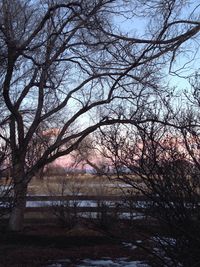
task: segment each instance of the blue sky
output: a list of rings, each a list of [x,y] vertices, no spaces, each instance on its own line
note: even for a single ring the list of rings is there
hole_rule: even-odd
[[[166,71],[166,75],[165,82],[169,82],[170,86],[176,86],[179,90],[183,90],[190,87],[190,85],[187,79],[185,79],[186,76],[190,76],[200,69],[199,65],[200,59],[200,53],[199,49],[200,45],[200,36],[195,40],[189,41],[184,45],[183,52],[175,58],[173,65],[172,71],[174,72],[169,73],[169,69],[167,65]],[[145,33],[145,29],[148,24],[148,19],[144,17],[125,18],[121,16],[117,16],[114,20],[120,30],[130,35],[133,34],[142,37]],[[187,18],[190,13],[196,20],[200,19],[200,4],[196,3],[199,1],[194,1],[187,1],[191,3],[184,8],[183,8],[182,12],[180,16],[182,18]]]

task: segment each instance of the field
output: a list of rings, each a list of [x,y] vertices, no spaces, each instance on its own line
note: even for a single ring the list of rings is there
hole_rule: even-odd
[[[107,177],[101,176],[89,175],[91,174],[80,175],[70,174],[72,175],[60,176],[53,176],[45,177],[41,180],[36,178],[33,179],[29,185],[28,191],[31,195],[56,194],[77,194],[79,193],[85,195],[116,195],[120,195],[125,193],[126,189],[131,187],[119,181],[114,176],[109,179]]]

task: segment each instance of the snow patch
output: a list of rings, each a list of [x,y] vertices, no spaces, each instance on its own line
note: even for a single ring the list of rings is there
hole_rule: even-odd
[[[80,264],[75,267],[150,267],[150,266],[139,261],[128,261],[128,259],[126,258],[119,258],[114,260],[110,259],[105,259],[95,260],[87,259],[83,260],[81,264]]]
[[[122,245],[126,248],[131,249],[129,250],[134,250],[138,247],[137,246],[131,243],[123,242],[122,241]]]
[[[82,260],[79,264],[72,266],[79,267],[150,267],[150,265],[147,265],[147,264],[140,261],[129,261],[128,258],[118,258],[113,260],[110,258],[103,258],[98,260],[86,259]],[[56,262],[48,265],[45,267],[66,267],[70,265],[67,265],[71,263],[71,261],[69,260],[59,260]]]

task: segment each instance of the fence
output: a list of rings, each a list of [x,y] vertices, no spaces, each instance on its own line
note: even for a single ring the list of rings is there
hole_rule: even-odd
[[[69,196],[27,196],[26,200],[27,204],[25,211],[25,217],[31,218],[35,218],[40,217],[41,219],[41,215],[50,214],[52,210],[52,206],[58,210],[64,207],[69,213],[74,211],[75,208],[77,213],[82,213],[80,214],[88,213],[92,214],[97,213],[101,213],[105,211],[105,207],[107,213],[129,214],[131,216],[137,216],[144,211],[144,203],[147,203],[147,199],[143,196],[96,196],[80,195],[74,196],[67,195]],[[0,199],[0,201],[6,201],[8,202],[12,199],[8,197],[9,198]]]
[[[76,196],[27,196],[27,203],[29,202],[33,203],[33,207],[26,207],[26,212],[43,212],[48,211],[51,207],[57,203],[57,205],[67,202],[77,203],[76,208],[79,213],[86,212],[99,212],[102,210],[102,206],[105,205],[107,206],[109,212],[115,211],[118,206],[120,213],[129,212],[134,210],[136,212],[143,212],[145,208],[139,207],[142,202],[146,202],[148,200],[143,196],[133,196],[129,197],[115,196],[88,196],[78,195]],[[67,208],[72,210],[75,208],[70,206]],[[40,202],[40,206],[36,206],[38,201]],[[45,203],[48,202],[48,204]],[[89,205],[92,204],[92,206]]]

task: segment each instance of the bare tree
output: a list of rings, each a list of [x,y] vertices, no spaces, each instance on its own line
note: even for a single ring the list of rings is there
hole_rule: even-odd
[[[165,6],[162,1],[144,2],[145,10],[138,6],[138,1],[133,2],[134,6],[139,8],[142,14],[150,14],[151,23],[159,21],[159,27],[147,29],[146,37],[135,34],[129,35],[121,33],[112,17],[133,16],[133,21],[137,16],[130,2],[125,1],[109,0],[81,1],[60,0],[50,1],[46,0],[36,1],[16,0],[12,1],[2,0],[0,4],[0,59],[3,63],[1,67],[1,98],[3,99],[4,119],[9,118],[7,125],[7,131],[9,131],[10,147],[12,158],[12,178],[14,182],[14,196],[15,204],[10,217],[9,226],[11,230],[20,230],[23,225],[23,217],[26,201],[27,186],[34,174],[45,165],[64,155],[71,153],[87,135],[104,125],[108,125],[118,122],[126,123],[131,120],[132,124],[137,125],[151,119],[143,113],[143,109],[152,103],[152,99],[158,92],[158,80],[162,66],[168,62],[172,64],[177,54],[188,40],[198,35],[200,27],[199,21],[195,16],[196,8],[182,18],[180,11],[185,1],[167,1]],[[42,124],[47,129],[59,129],[58,133],[45,148],[40,155],[30,162],[28,158],[30,149]],[[123,116],[125,104],[128,112]],[[123,10],[121,3],[125,5],[125,10]]]

